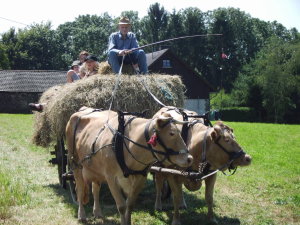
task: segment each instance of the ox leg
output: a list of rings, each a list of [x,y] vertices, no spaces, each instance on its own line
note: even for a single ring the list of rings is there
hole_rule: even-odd
[[[88,187],[86,183],[83,178],[82,171],[81,169],[75,169],[74,172],[74,176],[76,184],[76,186],[77,200],[79,205],[78,212],[78,220],[82,221],[86,221],[86,216],[84,208],[84,203],[85,205],[88,201]]]
[[[127,224],[131,224],[131,215],[134,205],[139,194],[144,186],[145,180],[146,182],[146,177],[145,177],[142,175],[136,175],[136,177],[133,182],[130,189],[129,193],[127,197],[126,204],[126,212],[125,216],[127,223]]]
[[[124,198],[121,190],[116,180],[109,178],[108,177],[107,181],[109,188],[114,199],[116,203],[117,207],[118,210],[120,215],[121,221],[121,225],[128,225],[125,218],[126,206],[126,202]]]
[[[208,207],[208,211],[207,216],[210,222],[217,224],[217,220],[214,218],[213,207],[213,202],[214,186],[216,181],[217,175],[218,174],[215,174],[205,179],[205,197],[206,203]]]
[[[155,206],[155,210],[160,210],[161,212],[162,208],[162,200],[161,202],[162,195],[162,191],[164,179],[165,179],[163,174],[161,173],[155,173],[155,181],[156,195]]]
[[[173,196],[173,199],[174,213],[172,221],[172,225],[179,225],[181,224],[180,219],[180,215],[179,208],[180,210],[180,205],[182,202],[183,197],[182,182],[181,182],[174,176],[169,176],[168,179],[169,184],[171,188]]]
[[[99,197],[101,185],[101,183],[97,183],[93,182],[92,185],[92,191],[94,200],[93,213],[96,219],[97,218],[102,218],[103,216],[102,210],[101,210],[99,202]]]

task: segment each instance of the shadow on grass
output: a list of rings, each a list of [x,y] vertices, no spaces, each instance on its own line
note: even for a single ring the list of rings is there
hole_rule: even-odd
[[[161,212],[154,210],[155,200],[155,189],[153,181],[151,179],[147,179],[145,187],[139,196],[137,202],[141,202],[144,204],[137,204],[135,208],[136,211],[143,211],[147,212],[154,217],[158,219],[165,224],[171,224],[173,216],[173,205],[172,198],[167,199],[163,201],[163,211],[165,211],[167,215],[166,219]],[[196,196],[190,192],[184,192],[184,197],[186,201],[188,208],[185,210],[180,210],[181,224],[187,225],[204,224],[213,224],[208,221],[207,216],[207,211],[206,204],[205,200]],[[215,215],[218,225],[239,225],[241,221],[237,218],[221,217]],[[204,191],[203,187],[200,191]]]
[[[111,195],[107,185],[103,184],[101,188],[100,199],[100,205],[102,208],[102,210],[104,217],[103,219],[97,219],[93,217],[93,211],[92,213],[93,203],[93,199],[92,194],[90,194],[89,198],[89,202],[86,206],[85,204],[85,209],[87,217],[87,221],[81,222],[81,224],[90,225],[102,224],[109,225],[115,225],[120,224],[119,218],[119,214],[116,207],[114,200]],[[56,194],[62,197],[62,202],[66,204],[72,209],[72,213],[74,217],[74,219],[77,219],[78,206],[77,204],[73,202],[69,189],[68,185],[67,184],[67,189],[63,189],[59,184],[54,184],[56,185],[50,184],[52,185],[48,185],[48,187],[52,188]],[[111,217],[118,218],[115,220],[107,217]]]
[[[170,198],[163,201],[163,210],[166,213],[167,217],[161,212],[154,210],[155,198],[155,187],[152,179],[147,179],[144,190],[139,195],[134,208],[134,212],[146,212],[164,224],[171,224],[173,216],[173,206],[172,199]],[[97,219],[93,218],[92,207],[93,209],[93,199],[91,193],[89,203],[85,207],[86,213],[88,220],[81,224],[91,225],[100,224],[115,225],[120,223],[120,218],[113,198],[107,185],[103,184],[101,187],[100,196],[100,204],[105,219]],[[200,198],[189,192],[185,192],[184,195],[189,209],[179,211],[180,213],[181,223],[186,225],[205,224],[210,224],[206,215],[206,204],[204,199]],[[49,185],[58,195],[63,197],[63,202],[69,205],[72,210],[75,220],[77,217],[78,204],[73,203],[69,189],[65,190],[58,184],[56,185]],[[238,218],[220,217],[216,216],[219,225],[239,225],[240,223]],[[204,189],[200,189],[200,191],[204,191]]]

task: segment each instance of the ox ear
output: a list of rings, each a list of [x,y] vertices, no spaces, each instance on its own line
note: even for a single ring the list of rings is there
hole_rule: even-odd
[[[214,127],[214,129],[211,134],[211,135],[213,139],[214,140],[215,140],[221,135],[222,131],[221,127],[218,125],[214,125],[213,129]]]
[[[158,128],[162,128],[167,125],[167,123],[171,122],[169,121],[173,119],[169,113],[162,113],[157,119],[156,123]]]

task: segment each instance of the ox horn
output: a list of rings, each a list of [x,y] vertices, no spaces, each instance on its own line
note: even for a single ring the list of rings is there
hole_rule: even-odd
[[[157,118],[159,119],[166,122],[172,120],[173,118],[172,117],[168,117],[161,115]]]
[[[177,124],[188,124],[189,122],[190,121],[185,121],[177,120],[173,118],[173,122]]]
[[[188,124],[189,122],[190,121],[185,121],[177,120],[172,117],[166,117],[161,115],[160,117],[159,115],[159,119],[166,122],[168,121],[173,122],[176,124]]]
[[[175,122],[173,123],[180,124],[185,124],[189,123],[189,121],[185,121],[177,120],[172,117],[170,117],[160,116],[159,119],[160,119],[167,122],[168,121]]]

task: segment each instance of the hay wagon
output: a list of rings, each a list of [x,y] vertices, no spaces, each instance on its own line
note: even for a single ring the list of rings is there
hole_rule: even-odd
[[[73,174],[68,172],[70,168],[69,167],[67,156],[67,151],[65,147],[64,138],[62,138],[64,137],[58,138],[56,143],[54,147],[54,151],[49,152],[54,156],[49,162],[54,165],[57,165],[59,183],[61,187],[65,189],[69,189],[72,198],[75,203],[76,201],[75,180]]]
[[[46,103],[43,112],[39,113],[35,113],[35,120],[33,137],[33,141],[36,145],[48,148],[52,148],[51,153],[54,157],[49,162],[57,166],[59,182],[63,188],[70,189],[73,198],[75,201],[75,182],[71,173],[68,173],[69,169],[66,150],[64,140],[65,127],[71,115],[79,110],[82,106],[86,106],[94,108],[103,108],[108,109],[110,105],[109,98],[110,100],[116,82],[116,76],[111,74],[107,74],[104,76],[98,75],[72,83],[52,87],[45,91],[38,102]],[[141,112],[148,108],[148,118],[152,117],[161,107],[158,103],[154,101],[145,86],[159,99],[167,105],[179,107],[183,107],[185,88],[179,76],[171,75],[152,74],[143,76],[137,75],[122,75],[119,79],[119,87],[115,95],[112,110],[120,110],[130,112]]]

